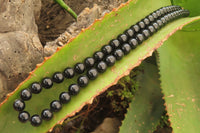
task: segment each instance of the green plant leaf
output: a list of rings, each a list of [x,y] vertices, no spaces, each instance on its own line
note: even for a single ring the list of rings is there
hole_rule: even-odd
[[[42,125],[38,127],[33,127],[29,122],[25,123],[20,123],[17,118],[18,112],[14,110],[12,106],[15,99],[19,99],[20,91],[29,87],[31,83],[35,82],[39,82],[45,77],[52,77],[53,73],[60,71],[62,72],[65,68],[69,66],[74,66],[78,62],[82,62],[86,57],[91,56],[93,53],[101,48],[101,46],[107,44],[111,39],[116,38],[116,36],[147,15],[151,12],[163,6],[170,5],[170,1],[166,0],[161,1],[157,0],[145,1],[147,0],[133,0],[128,3],[117,10],[112,12],[108,14],[102,19],[96,22],[86,30],[82,31],[76,38],[71,41],[61,49],[56,52],[52,57],[46,59],[42,64],[38,65],[36,69],[32,72],[30,74],[28,78],[18,86],[18,87],[13,93],[9,94],[9,97],[1,104],[0,111],[0,117],[2,122],[0,124],[0,132],[6,133],[9,132],[21,132],[42,133],[53,127],[55,124],[62,123],[65,118],[72,116],[81,109],[84,105],[92,102],[93,98],[101,93],[114,84],[122,77],[129,74],[130,70],[139,65],[142,60],[151,55],[152,52],[156,49],[173,33],[187,23],[191,22],[199,18],[188,18],[180,19],[174,22],[169,24],[159,31],[153,36],[148,40],[146,41],[122,60],[116,63],[113,67],[108,69],[105,73],[100,75],[95,81],[91,81],[89,85],[85,88],[76,96],[74,96],[69,104],[63,106],[62,110],[54,114],[53,120],[47,121],[43,121]],[[69,85],[76,82],[77,76],[73,77],[75,78],[69,80],[65,80],[62,84],[56,84],[49,90],[44,89],[40,94],[34,95],[30,101],[26,102],[26,106],[25,110],[29,112],[32,115],[36,114],[40,114],[43,109],[48,108],[51,101],[58,99],[60,93],[67,90]]]
[[[157,66],[154,65],[149,63],[145,62],[141,64],[144,65],[144,70],[143,74],[139,75],[139,89],[137,93],[136,92],[135,97],[131,103],[127,113],[121,127],[120,128],[120,133],[142,133],[153,132],[156,128],[159,122],[164,111],[164,101],[162,100],[162,96],[163,96],[161,92],[160,85],[158,70]]]
[[[161,87],[165,96],[167,110],[171,124],[175,133],[195,133],[200,132],[200,91],[199,87],[200,85],[200,45],[200,32],[189,32],[179,31],[165,42],[163,46],[158,49],[160,62]]]
[[[184,8],[189,10],[190,11],[190,15],[191,17],[195,16],[199,16],[200,14],[200,9],[199,11],[200,7],[199,0],[171,0],[172,4],[174,5],[178,5]]]

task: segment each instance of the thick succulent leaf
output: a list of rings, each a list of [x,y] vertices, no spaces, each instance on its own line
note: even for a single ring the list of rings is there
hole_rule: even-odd
[[[190,11],[190,15],[191,17],[195,16],[199,16],[200,14],[200,9],[199,11],[200,7],[199,0],[171,0],[172,4],[175,5],[179,5],[184,8],[189,10]]]
[[[52,57],[48,58],[41,64],[37,65],[37,69],[30,73],[29,77],[25,81],[21,83],[18,87],[13,93],[9,94],[8,98],[1,104],[0,111],[0,117],[2,122],[0,122],[0,132],[6,133],[7,132],[28,132],[35,133],[44,132],[53,127],[57,123],[61,123],[65,118],[73,115],[77,112],[86,104],[92,102],[93,98],[101,93],[114,84],[116,84],[119,79],[125,75],[128,75],[131,69],[139,65],[142,60],[151,55],[152,52],[161,45],[163,41],[167,39],[170,35],[180,28],[185,24],[197,19],[199,18],[187,18],[181,19],[169,24],[161,30],[156,33],[153,37],[146,41],[122,60],[116,63],[113,67],[108,69],[104,74],[99,75],[98,79],[90,82],[89,86],[81,90],[81,92],[76,96],[74,96],[69,104],[63,106],[62,110],[54,114],[53,120],[47,121],[43,121],[42,125],[38,127],[31,126],[29,122],[25,123],[20,123],[17,118],[18,112],[13,109],[12,105],[15,99],[19,98],[19,94],[21,90],[30,86],[30,84],[36,81],[41,81],[45,77],[51,77],[53,73],[59,71],[63,71],[66,67],[70,66],[74,66],[75,63],[83,61],[87,57],[92,55],[95,51],[100,49],[102,45],[107,44],[111,39],[115,38],[118,34],[123,32],[127,28],[141,19],[147,15],[151,12],[163,6],[169,5],[171,1],[163,0],[164,1],[154,0],[149,1],[143,0],[133,0],[135,1],[130,1],[127,5],[123,6],[119,9],[108,14],[102,19],[96,22],[86,30],[85,30],[69,43],[55,53]],[[49,90],[43,90],[39,95],[34,95],[30,101],[26,102],[26,106],[25,110],[29,112],[32,115],[36,113],[39,115],[44,108],[49,108],[50,101],[58,99],[59,94],[63,91],[67,91],[68,86],[72,83],[76,83],[77,76],[70,80],[66,80],[61,84],[56,84]]]
[[[161,87],[165,96],[166,104],[166,109],[167,109],[173,130],[176,133],[196,133],[200,132],[200,88],[199,90],[200,82],[200,41],[200,32],[189,32],[179,31],[165,42],[163,46],[158,49],[160,62]]]
[[[154,65],[149,63],[145,62],[141,64],[144,65],[144,69],[143,73],[139,76],[139,89],[137,93],[136,92],[135,97],[131,103],[127,113],[121,127],[120,128],[120,133],[142,133],[153,132],[156,128],[159,122],[164,111],[164,100],[162,100],[163,95],[162,95],[160,87],[160,84],[158,70],[157,66]]]

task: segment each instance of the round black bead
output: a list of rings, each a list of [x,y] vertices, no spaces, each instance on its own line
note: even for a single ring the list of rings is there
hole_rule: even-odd
[[[30,118],[30,114],[26,111],[23,111],[19,113],[18,117],[19,121],[21,121],[23,123],[27,122]]]
[[[148,18],[150,21],[151,22],[155,21],[154,20],[154,17],[151,15],[149,15]]]
[[[32,94],[30,90],[29,89],[25,89],[21,91],[21,99],[24,100],[30,100],[32,96]]]
[[[89,81],[89,80],[87,76],[80,76],[77,80],[78,85],[81,87],[86,87],[88,85]]]
[[[159,25],[155,22],[152,24],[156,31],[157,30],[159,29]]]
[[[116,38],[122,43],[123,43],[127,42],[128,38],[126,34],[121,34]]]
[[[149,27],[148,25],[148,28],[150,32],[151,36],[154,32],[155,33],[156,30],[155,29],[151,24]]]
[[[134,49],[137,47],[138,43],[138,41],[134,38],[133,38],[129,40],[129,44],[133,50]]]
[[[167,23],[169,20],[169,19],[167,15],[164,16],[164,17]]]
[[[52,80],[57,83],[59,83],[63,82],[64,78],[63,74],[59,72],[55,72],[57,73],[54,73]]]
[[[144,36],[146,40],[150,35],[150,31],[146,29],[145,28],[142,32],[142,33]]]
[[[57,100],[55,100],[50,103],[50,107],[51,111],[56,112],[58,112],[62,107],[61,103]]]
[[[42,120],[40,116],[38,115],[33,115],[30,120],[31,124],[34,126],[39,126],[42,122]]]
[[[130,38],[134,36],[134,31],[132,29],[128,29],[123,33],[125,34]]]
[[[71,84],[68,89],[70,95],[77,95],[79,93],[80,89],[80,87],[76,84]]]
[[[85,65],[82,63],[77,63],[74,68],[74,69],[76,73],[80,74],[84,73],[85,69]]]
[[[132,28],[135,32],[139,32],[140,31],[140,27],[136,24],[132,26],[131,25],[131,30]]]
[[[52,82],[51,78],[46,77],[46,78],[43,79],[41,84],[42,86],[43,87],[47,89],[51,88],[53,86],[53,82]]]
[[[16,99],[13,104],[14,109],[17,111],[23,111],[25,107],[25,105],[24,101],[17,99]]]
[[[163,8],[159,9],[159,10],[161,14],[161,16],[165,14]]]
[[[106,57],[105,61],[108,66],[113,66],[115,64],[116,60],[116,58],[112,55],[110,55]]]
[[[69,67],[65,69],[63,73],[64,76],[69,79],[73,78],[75,74],[74,70],[70,67]]]
[[[87,75],[90,80],[93,80],[97,78],[98,74],[97,70],[95,68],[91,68],[93,69],[88,70]]]
[[[101,61],[104,57],[104,53],[100,51],[96,51],[98,52],[95,52],[93,56],[96,62],[97,61]]]
[[[116,49],[113,54],[117,60],[119,60],[123,58],[124,54],[122,50],[120,49]]]
[[[141,29],[145,28],[145,23],[142,21],[141,21],[137,24],[139,25]]]
[[[150,24],[150,20],[148,18],[144,18],[143,21],[145,25],[149,25]]]
[[[164,26],[163,25],[162,21],[159,19],[156,21],[159,26],[160,27]]]
[[[167,23],[167,22],[164,17],[161,17],[160,19],[164,25],[165,24]]]
[[[114,39],[112,40],[111,40],[109,44],[110,44],[110,46],[114,49],[118,48],[120,45],[120,44],[119,40],[115,39]]]
[[[30,89],[32,93],[37,94],[41,92],[42,90],[42,89],[41,85],[37,82],[34,83],[33,82]]]
[[[139,34],[136,35],[136,38],[139,44],[140,44],[145,40],[144,35],[139,33]]]
[[[64,104],[69,102],[71,99],[71,97],[69,93],[67,92],[62,92],[59,97],[60,101],[60,102]]]
[[[159,18],[161,16],[161,12],[158,10],[154,13],[156,13]]]
[[[123,44],[121,48],[125,55],[129,53],[131,50],[131,48],[129,44],[125,43],[126,44]]]
[[[94,66],[95,62],[94,58],[90,57],[89,57],[85,59],[84,62],[85,66],[88,68],[90,68]]]
[[[96,69],[97,67],[97,71],[101,73],[105,72],[107,68],[107,66],[105,62],[103,61],[102,61],[98,63]]]
[[[41,112],[41,116],[43,120],[51,120],[53,116],[53,114],[49,109],[45,109]]]
[[[104,45],[101,50],[103,53],[107,55],[111,53],[112,51],[112,47],[109,45]]]
[[[154,12],[153,11],[152,15],[154,18],[155,19],[159,18],[158,17],[158,15]]]

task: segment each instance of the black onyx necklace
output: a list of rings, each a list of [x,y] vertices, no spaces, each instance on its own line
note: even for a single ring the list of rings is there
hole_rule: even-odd
[[[71,97],[78,94],[81,88],[86,87],[90,80],[95,80],[98,76],[106,71],[107,67],[113,66],[117,60],[121,60],[124,56],[128,54],[133,50],[140,44],[151,36],[157,31],[170,22],[179,18],[186,17],[189,15],[189,11],[183,9],[179,6],[166,6],[168,7],[163,7],[155,11],[137,23],[133,25],[128,29],[126,30],[115,39],[111,40],[109,44],[103,46],[100,50],[95,52],[92,57],[87,57],[83,63],[78,63],[73,67],[68,67],[62,72],[55,72],[53,76],[44,78],[41,83],[37,82],[32,83],[29,88],[22,90],[20,94],[20,99],[16,99],[13,104],[14,109],[19,112],[18,118],[20,122],[25,122],[30,121],[33,126],[39,126],[42,122],[42,120],[51,120],[53,117],[53,112],[57,112],[62,109],[62,105],[68,103],[71,99]],[[24,111],[25,105],[25,101],[31,100],[32,93],[37,94],[41,92],[43,88],[48,89],[52,87],[54,82],[57,83],[62,83],[64,80],[64,78],[69,79],[73,78],[75,74],[82,74],[87,71],[85,75],[80,75],[77,80],[77,83],[71,84],[68,88],[68,92],[62,92],[59,96],[59,100],[55,100],[50,103],[50,109],[45,109],[41,112],[41,116],[37,114],[30,117],[30,114],[26,111]]]

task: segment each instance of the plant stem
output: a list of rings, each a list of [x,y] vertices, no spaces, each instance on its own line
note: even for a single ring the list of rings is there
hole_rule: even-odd
[[[77,15],[66,3],[62,0],[53,0],[56,2],[63,8],[73,17],[77,20]]]

